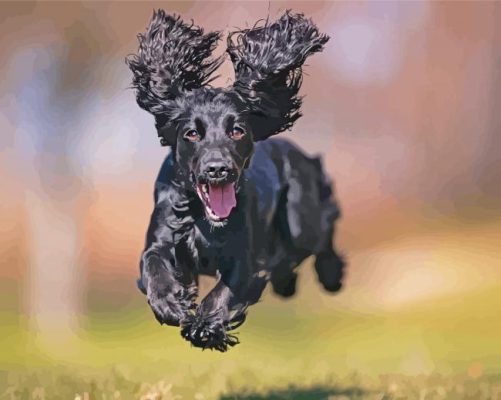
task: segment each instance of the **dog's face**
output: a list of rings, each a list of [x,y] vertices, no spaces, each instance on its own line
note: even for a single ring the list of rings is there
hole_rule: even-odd
[[[228,91],[204,88],[193,91],[179,99],[175,104],[175,119],[166,132],[160,128],[159,134],[168,138],[173,147],[176,162],[182,175],[197,194],[204,207],[206,217],[213,226],[224,226],[232,210],[237,204],[237,198],[236,194],[239,189],[240,178],[244,169],[248,164],[253,151],[253,137],[242,105],[234,94]]]

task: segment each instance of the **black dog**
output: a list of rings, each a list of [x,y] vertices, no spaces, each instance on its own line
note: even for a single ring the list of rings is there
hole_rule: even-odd
[[[301,15],[286,12],[277,22],[229,34],[227,49],[235,68],[235,84],[229,88],[214,88],[206,86],[224,58],[210,58],[219,38],[220,33],[208,33],[161,10],[155,13],[144,36],[139,35],[139,53],[128,58],[127,62],[134,75],[133,84],[137,91],[137,103],[154,115],[161,144],[171,146],[172,151],[163,164],[155,186],[155,204],[141,260],[139,285],[159,322],[181,327],[182,336],[195,346],[225,351],[239,341],[231,331],[244,322],[248,306],[257,302],[267,282],[271,281],[274,291],[285,297],[295,293],[296,274],[294,270],[307,256],[316,255],[315,266],[320,281],[327,290],[334,292],[341,288],[343,262],[333,248],[334,223],[340,212],[332,197],[331,185],[323,172],[319,159],[306,157],[297,147],[283,140],[263,140],[290,127],[300,116],[301,99],[297,96],[302,80],[301,66],[309,55],[321,51],[329,37],[319,33],[315,25]],[[218,275],[218,283],[197,307],[196,301],[198,274]]]

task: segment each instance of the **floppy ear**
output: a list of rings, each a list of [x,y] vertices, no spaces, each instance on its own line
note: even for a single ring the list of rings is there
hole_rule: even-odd
[[[287,11],[280,19],[269,25],[267,21],[264,26],[230,33],[228,37],[228,52],[234,65],[235,73],[235,82],[233,87],[247,106],[251,125],[255,140],[261,140],[290,128],[301,115],[300,111],[301,99],[298,94],[302,81],[302,66],[308,56],[323,49],[323,45],[328,41],[329,37],[320,33],[314,23],[300,14],[293,14]]]
[[[211,76],[223,61],[223,57],[212,59],[211,54],[220,38],[220,32],[212,32],[205,34],[202,28],[189,24],[184,23],[179,16],[166,14],[162,9],[154,12],[149,25],[144,35],[138,35],[139,46],[138,53],[127,57],[126,62],[133,73],[133,86],[136,90],[136,97],[138,105],[155,116],[157,129],[163,145],[172,145],[172,135],[161,133],[171,131],[165,125],[173,122],[175,111],[175,100],[185,92],[206,85],[212,81]]]

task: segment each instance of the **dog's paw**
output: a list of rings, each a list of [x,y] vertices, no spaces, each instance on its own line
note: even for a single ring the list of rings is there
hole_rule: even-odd
[[[185,319],[186,315],[196,308],[196,305],[191,294],[181,291],[176,293],[172,293],[163,296],[159,296],[152,293],[148,295],[148,302],[153,312],[155,317],[160,324],[166,324],[172,326],[179,326],[182,320]]]
[[[160,324],[166,324],[172,326],[179,326],[181,318],[183,317],[181,312],[177,304],[167,297],[159,298],[155,296],[149,296],[148,303],[152,310],[155,317]]]
[[[335,252],[327,252],[316,256],[315,267],[319,280],[326,290],[333,293],[338,292],[342,287],[343,272],[345,264],[342,258],[340,258]]]
[[[190,342],[194,346],[198,348],[216,350],[222,352],[228,351],[228,347],[232,347],[239,343],[237,336],[228,332],[233,328],[232,324],[224,322],[220,312],[216,311],[210,315],[199,311],[198,312],[190,314],[181,322],[181,334],[183,338]]]

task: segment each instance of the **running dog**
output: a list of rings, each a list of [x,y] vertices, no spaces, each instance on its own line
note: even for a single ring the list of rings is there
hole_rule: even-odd
[[[293,296],[296,284],[296,267],[306,258],[312,255],[319,280],[326,290],[336,293],[341,287],[344,262],[333,246],[334,224],[339,215],[339,209],[333,197],[330,180],[323,171],[320,159],[308,157],[298,147],[284,140],[268,138],[291,127],[300,116],[301,99],[298,95],[302,80],[302,66],[308,56],[321,51],[329,38],[320,32],[311,20],[288,11],[275,22],[230,33],[227,39],[227,51],[235,69],[235,81],[231,87],[214,89],[209,84],[225,56],[213,57],[212,53],[221,35],[217,32],[204,33],[203,29],[159,10],[155,12],[144,35],[139,35],[139,53],[128,57],[127,63],[133,74],[133,85],[139,106],[154,115],[161,144],[172,148],[162,166],[155,185],[155,204],[141,259],[138,286],[145,295],[156,318],[161,324],[180,326],[182,336],[196,347],[225,351],[239,342],[232,330],[244,323],[248,306],[257,302],[268,281],[275,292],[284,297]],[[199,274],[218,276],[217,284],[200,303],[196,303]]]

